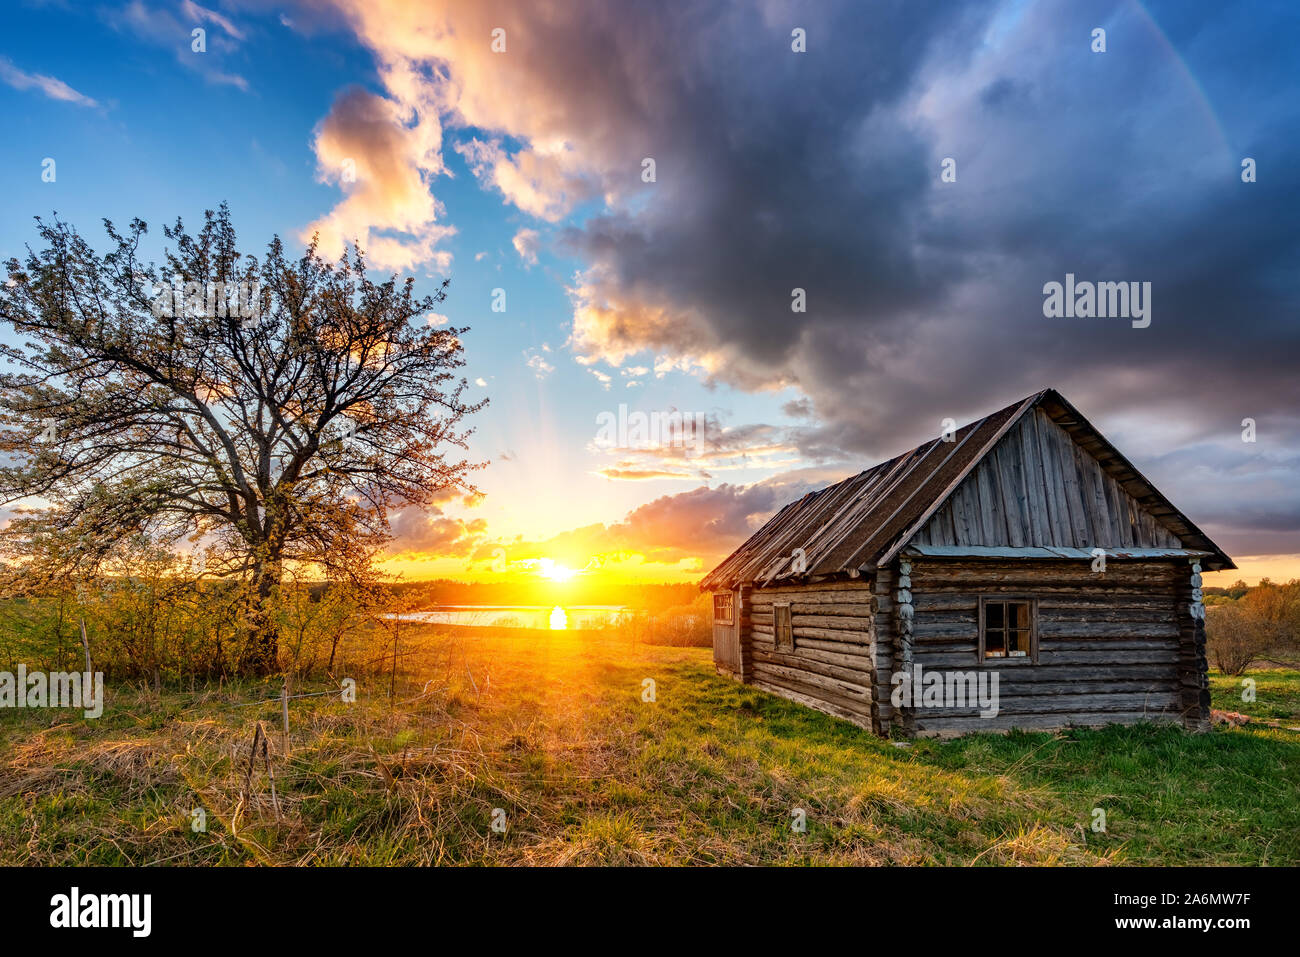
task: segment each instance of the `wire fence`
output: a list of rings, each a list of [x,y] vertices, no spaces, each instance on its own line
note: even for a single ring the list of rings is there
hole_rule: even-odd
[[[281,695],[249,702],[232,703],[226,706],[239,708],[246,707],[253,707],[269,703],[279,704],[286,700],[326,696],[332,697],[336,696],[341,697],[345,689],[341,689],[334,691],[326,691],[289,695]]]

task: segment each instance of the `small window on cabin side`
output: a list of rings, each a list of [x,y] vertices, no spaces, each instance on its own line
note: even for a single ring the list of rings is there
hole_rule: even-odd
[[[734,614],[733,593],[718,593],[713,595],[714,620],[716,623],[729,625],[734,623]]]
[[[775,650],[779,652],[784,651],[788,652],[794,650],[794,641],[792,627],[791,609],[789,603],[777,603],[773,605]]]
[[[979,652],[981,659],[1032,659],[1036,657],[1034,643],[1036,639],[1035,618],[1035,602],[1025,599],[1000,599],[984,598],[981,602],[980,635]]]

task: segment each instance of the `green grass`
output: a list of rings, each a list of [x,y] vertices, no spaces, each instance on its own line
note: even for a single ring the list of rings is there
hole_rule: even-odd
[[[1193,736],[1175,728],[1144,726],[924,741],[903,749],[846,723],[714,675],[707,649],[636,646],[597,634],[447,636],[428,633],[398,680],[398,703],[387,701],[388,676],[358,676],[357,704],[310,697],[292,703],[291,757],[276,759],[277,821],[265,772],[259,765],[248,801],[239,798],[254,721],[264,719],[278,749],[278,704],[240,709],[234,704],[275,694],[269,685],[251,684],[198,693],[116,688],[100,720],[84,721],[79,713],[13,711],[0,716],[0,863],[89,864],[344,864],[1300,864],[1300,735],[1284,728],[1300,722],[1300,672],[1258,672],[1256,712],[1237,700],[1239,681],[1215,677],[1215,706],[1284,720],[1279,728],[1253,725]],[[199,805],[207,814],[207,832],[191,831],[189,811]],[[1091,829],[1097,807],[1106,812],[1106,832]],[[645,678],[655,680],[655,701],[641,700]],[[504,813],[505,833],[491,827],[496,809]],[[800,810],[807,829],[791,827]]]
[[[1249,672],[1241,677],[1228,676],[1213,670],[1210,675],[1213,708],[1243,714],[1262,721],[1276,721],[1294,726],[1300,726],[1300,671],[1292,669],[1273,669]],[[1247,693],[1247,680],[1254,683],[1255,702],[1245,701],[1242,696]]]

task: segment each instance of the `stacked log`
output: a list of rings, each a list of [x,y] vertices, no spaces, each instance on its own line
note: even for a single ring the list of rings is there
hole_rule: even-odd
[[[1200,712],[1205,663],[1197,639],[1204,622],[1194,618],[1192,589],[1182,561],[1109,561],[1104,575],[1092,572],[1089,562],[1021,561],[1011,567],[997,561],[936,559],[913,561],[911,659],[926,671],[996,671],[999,676],[999,713],[993,718],[981,717],[977,708],[913,708],[916,733],[942,735],[1011,728],[1040,729],[1119,722],[1158,721],[1182,722]],[[1038,658],[978,660],[980,596],[1033,599],[1037,612]]]
[[[754,589],[749,597],[750,617],[742,648],[747,651],[751,682],[757,687],[844,718],[865,727],[872,728],[876,601],[869,581],[857,581]],[[794,648],[778,652],[775,646],[773,602],[789,602]]]

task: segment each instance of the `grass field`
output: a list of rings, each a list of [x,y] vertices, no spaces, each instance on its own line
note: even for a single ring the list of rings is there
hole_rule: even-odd
[[[103,718],[86,722],[78,712],[9,711],[0,717],[0,864],[1071,864],[1300,864],[1300,732],[1300,672],[1256,672],[1258,700],[1243,704],[1238,680],[1215,676],[1215,706],[1282,722],[1192,735],[1171,728],[1139,727],[967,738],[900,748],[845,723],[713,675],[708,649],[637,646],[610,636],[570,633],[454,635],[413,630],[392,702],[387,674],[359,678],[356,704],[320,696],[293,700],[289,758],[280,754],[280,704],[237,705],[278,695],[278,685],[251,683],[204,689],[111,688]],[[260,762],[247,801],[240,798],[255,721],[270,729],[279,818]],[[1106,833],[1091,830],[1097,807],[1106,813]],[[192,829],[194,808],[204,809],[206,832]],[[643,701],[644,679],[654,680],[654,702]],[[300,695],[330,687],[322,682],[293,688]],[[804,833],[793,828],[797,808],[807,817]]]

